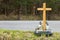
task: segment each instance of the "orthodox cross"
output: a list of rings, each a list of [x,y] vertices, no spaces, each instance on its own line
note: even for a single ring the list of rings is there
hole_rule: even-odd
[[[53,10],[50,8],[46,8],[46,3],[43,3],[43,8],[37,8],[37,10],[42,10],[43,12],[43,25],[42,23],[43,31],[47,30],[46,29],[46,11]]]

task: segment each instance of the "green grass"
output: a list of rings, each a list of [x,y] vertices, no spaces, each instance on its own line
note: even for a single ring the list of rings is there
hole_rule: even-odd
[[[52,36],[50,36],[46,37],[45,35],[37,36],[33,33],[35,32],[28,31],[24,31],[14,30],[4,30],[0,29],[0,40],[4,39],[7,40],[60,40],[60,33],[54,32]]]

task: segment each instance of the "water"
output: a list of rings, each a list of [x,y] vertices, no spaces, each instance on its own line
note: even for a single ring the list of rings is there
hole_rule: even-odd
[[[34,31],[37,26],[38,26],[40,21],[0,21],[0,28],[3,29],[16,30],[21,30],[28,31],[26,30]],[[55,32],[60,32],[60,21],[47,21],[51,29]]]

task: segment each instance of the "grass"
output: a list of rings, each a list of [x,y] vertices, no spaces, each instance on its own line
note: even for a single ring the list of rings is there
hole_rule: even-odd
[[[34,33],[34,32],[29,31],[25,31],[13,30],[1,30],[0,28],[0,40],[4,40],[2,39],[7,40],[60,40],[60,33],[54,32],[52,36],[45,37],[47,36],[44,35],[40,36],[36,36]]]
[[[42,19],[38,16],[28,15],[20,15],[20,20],[37,20]],[[0,15],[0,20],[18,20],[18,15],[10,15],[6,16],[4,15]]]
[[[19,19],[22,20],[42,20],[42,15],[35,15],[29,14],[31,15],[25,15],[21,14]],[[15,14],[11,14],[7,16],[3,14],[0,14],[0,20],[18,20],[18,16],[17,13]],[[56,16],[52,16],[51,15],[50,20],[59,20],[60,18],[58,15],[54,15]]]

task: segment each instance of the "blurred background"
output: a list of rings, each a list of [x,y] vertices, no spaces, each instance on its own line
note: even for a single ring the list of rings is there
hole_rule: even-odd
[[[47,20],[60,20],[60,0],[0,0],[0,20],[42,20],[42,13],[43,15],[42,11],[39,11],[36,9],[40,7],[41,9],[43,7],[43,3],[46,2],[48,8],[52,8],[52,11],[47,11]]]

